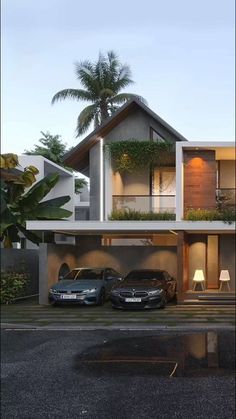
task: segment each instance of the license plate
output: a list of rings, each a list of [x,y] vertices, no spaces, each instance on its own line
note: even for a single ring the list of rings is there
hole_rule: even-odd
[[[137,303],[141,302],[141,298],[127,298],[126,297],[125,302],[132,302]]]
[[[62,294],[61,297],[61,299],[66,299],[73,300],[77,298],[76,295],[77,294]]]

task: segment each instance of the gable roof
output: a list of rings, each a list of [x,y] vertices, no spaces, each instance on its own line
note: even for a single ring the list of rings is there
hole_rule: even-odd
[[[105,120],[99,127],[94,130],[77,145],[64,156],[64,163],[69,166],[85,174],[89,165],[89,151],[99,139],[104,137],[133,111],[138,108],[141,109],[154,119],[161,125],[169,132],[176,137],[176,141],[186,141],[188,140],[184,137],[167,123],[148,107],[138,99],[131,99],[122,106],[110,117]]]

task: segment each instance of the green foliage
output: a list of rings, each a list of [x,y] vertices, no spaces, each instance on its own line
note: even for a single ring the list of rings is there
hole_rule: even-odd
[[[82,178],[76,178],[75,181],[75,193],[78,194],[79,194],[84,187],[88,185],[88,181],[87,183],[86,179]]]
[[[4,247],[12,247],[12,243],[20,241],[19,232],[23,233],[26,238],[37,244],[41,241],[40,237],[34,233],[26,230],[26,220],[55,220],[67,218],[71,215],[71,212],[61,207],[70,200],[70,196],[65,196],[41,202],[56,184],[60,178],[57,173],[49,175],[42,179],[33,186],[25,193],[25,189],[33,183],[37,178],[31,179],[30,183],[22,180],[22,174],[9,175],[8,170],[5,168],[1,174],[5,176],[1,180],[1,218],[0,231],[1,241],[3,241]],[[36,168],[31,167],[34,173]],[[30,172],[29,167],[25,173]]]
[[[165,166],[170,165],[174,165],[175,161],[173,143],[168,141],[164,141],[159,143],[148,140],[144,140],[140,141],[135,139],[128,139],[130,140],[125,140],[111,143],[107,144],[107,151],[111,156],[114,171],[122,173],[123,172],[131,172],[138,171],[143,168],[152,167]]]
[[[144,212],[128,209],[130,210],[122,209],[120,210],[113,210],[110,216],[109,215],[109,220],[120,220],[118,221],[127,220],[131,220],[150,221],[160,221],[175,220],[175,214],[167,212],[158,213],[150,212]]]
[[[67,149],[67,144],[62,142],[60,139],[61,135],[52,135],[48,131],[45,133],[41,131],[43,138],[39,139],[39,141],[43,146],[39,145],[35,145],[33,150],[28,151],[27,149],[25,152],[28,155],[40,155],[61,166],[70,171],[73,170],[69,167],[64,165],[63,162],[64,155],[70,151],[70,149]],[[76,194],[80,193],[80,190],[89,183],[86,180],[82,178],[79,179],[75,179],[75,186],[74,190]]]
[[[39,139],[39,143],[42,145],[34,145],[34,149],[29,151],[29,150],[24,151],[28,155],[40,155],[48,159],[57,164],[62,165],[63,157],[67,151],[66,147],[67,145],[60,140],[61,135],[53,135],[48,132],[48,131],[45,133],[41,131],[41,133],[43,137]]]
[[[2,304],[6,304],[11,303],[18,297],[22,295],[22,291],[24,290],[29,279],[29,275],[25,273],[17,272],[1,272],[1,276],[0,281],[1,286],[0,303]]]
[[[77,136],[83,134],[89,127],[92,121],[94,124],[94,128],[98,126],[118,109],[120,105],[124,104],[128,100],[132,98],[136,98],[144,102],[146,101],[140,96],[128,93],[120,93],[121,90],[133,83],[129,66],[121,64],[117,56],[113,51],[109,51],[106,56],[100,53],[97,62],[92,62],[87,60],[75,63],[75,72],[77,77],[84,89],[64,89],[55,94],[52,100],[52,104],[58,101],[69,99],[90,102],[88,106],[82,110],[77,120]]]
[[[188,209],[185,215],[185,220],[192,221],[222,221],[226,223],[231,224],[236,221],[236,210],[233,208],[225,208],[221,210],[217,209],[207,210],[209,209],[202,209],[198,208],[200,209]]]

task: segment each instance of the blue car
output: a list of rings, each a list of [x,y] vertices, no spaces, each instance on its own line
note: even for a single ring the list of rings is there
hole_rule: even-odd
[[[111,290],[115,284],[116,285],[123,279],[120,273],[116,272],[114,269],[107,267],[102,268],[76,268],[67,274],[56,283],[52,285],[51,289],[49,291],[49,301],[54,305],[65,303],[75,303],[87,305],[103,305],[105,301],[109,298]]]

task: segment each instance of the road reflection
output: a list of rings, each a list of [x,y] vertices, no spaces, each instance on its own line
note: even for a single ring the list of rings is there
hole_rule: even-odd
[[[76,358],[76,368],[100,376],[104,374],[137,375],[154,375],[166,377],[196,376],[217,375],[226,375],[234,373],[235,369],[235,360],[234,356],[235,340],[235,334],[231,332],[225,332],[219,333],[211,331],[206,333],[186,334],[181,334],[175,335],[171,334],[154,336],[143,336],[127,337],[108,341],[101,345],[94,346],[79,354]]]

